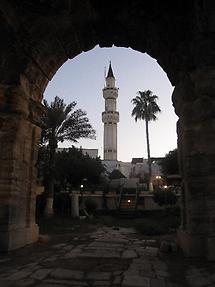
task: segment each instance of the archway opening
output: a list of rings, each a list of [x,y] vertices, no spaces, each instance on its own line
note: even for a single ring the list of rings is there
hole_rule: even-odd
[[[96,47],[92,50],[82,54],[67,62],[59,69],[54,77],[47,87],[44,94],[45,99],[51,102],[56,95],[63,98],[67,104],[73,100],[77,101],[79,107],[87,111],[90,121],[97,132],[97,140],[82,140],[75,146],[84,148],[99,149],[98,155],[103,159],[103,125],[101,119],[101,114],[104,110],[104,100],[102,96],[102,91],[105,81],[105,64],[107,67],[111,59],[112,65],[119,89],[118,110],[120,114],[120,123],[118,129],[118,160],[124,162],[131,162],[133,158],[147,158],[147,151],[145,139],[145,131],[143,122],[136,123],[131,116],[131,112],[132,108],[131,99],[136,96],[137,91],[151,89],[159,98],[158,103],[162,111],[158,117],[158,121],[150,125],[150,132],[151,154],[153,158],[162,157],[172,149],[176,148],[177,144],[176,125],[177,118],[171,103],[171,96],[173,89],[166,75],[154,59],[147,55],[127,48],[119,48],[115,47],[109,48],[102,48]],[[68,147],[75,143],[65,142],[58,147]],[[159,171],[155,176],[160,175]]]
[[[214,203],[214,138],[214,123],[213,119],[214,111],[214,74],[213,53],[214,49],[210,49],[213,43],[213,22],[211,17],[206,17],[208,10],[213,11],[212,7],[205,5],[181,2],[177,4],[134,1],[130,2],[110,2],[106,6],[97,1],[89,1],[75,5],[69,1],[47,3],[43,2],[33,3],[24,1],[23,3],[9,3],[1,6],[1,24],[2,33],[5,37],[1,55],[1,104],[2,110],[1,143],[8,142],[1,146],[1,163],[2,171],[1,176],[3,205],[2,203],[4,228],[1,234],[3,249],[13,249],[35,240],[38,230],[34,220],[36,143],[40,132],[37,126],[37,117],[40,112],[40,102],[47,83],[52,79],[53,75],[63,63],[84,51],[88,51],[99,43],[102,47],[115,45],[125,47],[131,47],[141,52],[146,52],[157,60],[168,75],[171,82],[175,87],[173,95],[175,108],[179,117],[178,130],[184,193],[184,219],[182,229],[182,243],[188,254],[206,256],[214,259]]]
[[[137,91],[148,89],[159,97],[159,104],[162,111],[157,122],[151,124],[150,131],[152,153],[154,157],[164,156],[169,151],[177,147],[176,123],[178,118],[175,114],[171,99],[173,88],[165,73],[159,65],[156,60],[147,55],[128,48],[121,48],[117,47],[107,48],[99,48],[97,45],[94,49],[80,54],[71,60],[68,60],[57,72],[53,78],[49,83],[44,93],[44,98],[50,101],[57,95],[63,98],[68,103],[72,100],[77,101],[82,109],[86,110],[91,122],[97,133],[97,137],[96,141],[90,140],[81,140],[77,146],[99,149],[99,156],[103,159],[103,125],[101,119],[101,114],[104,110],[104,100],[102,96],[102,92],[105,82],[104,74],[111,59],[116,79],[116,84],[119,89],[118,105],[118,109],[120,113],[120,121],[118,131],[118,143],[119,147],[118,156],[118,160],[125,161],[131,161],[132,157],[147,157],[146,147],[144,143],[144,128],[142,122],[135,122],[131,117],[131,112],[132,108],[131,99],[136,96]],[[70,143],[63,143],[62,147],[66,146]],[[126,135],[129,129],[130,136]]]

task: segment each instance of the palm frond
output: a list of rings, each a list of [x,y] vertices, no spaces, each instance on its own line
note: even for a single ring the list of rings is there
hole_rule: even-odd
[[[53,102],[49,104],[45,99],[43,104],[47,107],[47,112],[45,116],[41,120],[42,133],[44,142],[50,142],[51,138],[56,138],[57,141],[61,141],[68,140],[75,142],[81,138],[95,138],[95,131],[92,127],[87,117],[87,113],[80,109],[74,110],[77,103],[74,101],[67,105],[63,102],[65,101],[56,96]]]
[[[131,100],[131,101],[134,106],[131,115],[135,117],[135,121],[140,120],[145,120],[147,119],[148,121],[152,120],[156,120],[156,114],[161,111],[159,107],[156,102],[156,100],[159,98],[155,95],[153,95],[152,91],[148,90],[144,91],[145,92],[139,91],[137,92],[138,96],[137,96]]]

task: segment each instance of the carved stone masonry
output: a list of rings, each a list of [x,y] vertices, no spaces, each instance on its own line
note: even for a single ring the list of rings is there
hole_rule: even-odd
[[[183,180],[182,225],[178,232],[179,240],[182,247],[189,256],[205,256],[209,259],[215,258],[215,160],[215,151],[214,147],[215,137],[215,69],[209,68],[203,68],[189,74],[175,89],[173,95],[173,99],[179,119],[178,126],[178,142],[181,172]]]
[[[0,118],[0,196],[0,250],[9,250],[17,248],[29,243],[36,241],[38,237],[38,227],[35,223],[36,177],[36,170],[35,165],[37,158],[37,147],[40,136],[40,128],[35,125],[36,119],[36,113],[35,108],[31,108],[32,104],[20,87],[15,87],[8,89],[1,89]],[[38,107],[38,104],[34,106]]]

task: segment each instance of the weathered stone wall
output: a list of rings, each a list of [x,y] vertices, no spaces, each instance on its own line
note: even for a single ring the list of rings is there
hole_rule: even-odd
[[[180,238],[182,246],[189,255],[205,255],[211,258],[215,258],[213,237],[215,233],[214,210],[215,201],[214,194],[215,177],[214,162],[214,111],[215,23],[215,2],[209,1],[180,0],[176,1],[112,1],[105,2],[96,0],[76,1],[65,0],[25,1],[0,0],[0,31],[1,35],[0,60],[0,166],[1,241],[4,249],[11,249],[20,245],[11,241],[15,234],[25,237],[28,226],[34,226],[34,203],[36,145],[39,135],[36,118],[40,112],[40,103],[46,86],[58,69],[66,60],[92,48],[98,44],[102,47],[120,46],[129,47],[141,52],[146,52],[157,60],[168,76],[175,89],[173,97],[175,109],[179,117],[178,128],[179,153],[183,183],[183,219]],[[22,239],[23,245],[29,241]]]
[[[174,89],[173,98],[177,113],[180,119],[178,123],[178,143],[180,154],[180,160],[181,172],[183,180],[183,191],[184,195],[183,206],[183,221],[181,234],[186,232],[186,239],[184,243],[186,251],[193,255],[197,255],[201,252],[212,258],[215,254],[215,249],[211,247],[215,244],[215,192],[215,151],[214,147],[215,139],[215,72],[213,68],[203,68],[189,74],[185,80]],[[192,252],[189,251],[189,244],[191,245]]]
[[[27,98],[21,87],[15,87],[1,90],[0,105],[0,121],[1,125],[0,132],[0,227],[0,250],[4,250],[17,248],[23,246],[23,242],[28,243],[35,241],[38,235],[38,228],[35,223],[35,212],[36,170],[35,166],[37,159],[37,145],[40,138],[40,130],[34,122],[37,118],[35,117],[37,104],[35,105]]]

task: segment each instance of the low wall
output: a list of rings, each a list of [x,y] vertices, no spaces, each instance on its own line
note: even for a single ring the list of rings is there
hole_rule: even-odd
[[[164,206],[159,206],[155,201],[154,203],[153,194],[149,194],[145,192],[139,194],[138,201],[137,210],[159,210],[165,208]],[[97,209],[101,211],[104,207],[104,197],[102,193],[103,192],[89,193],[85,192],[84,194],[76,193],[79,197],[79,199],[84,198],[82,199],[88,198],[92,198],[97,204]],[[118,207],[119,198],[119,194],[113,193],[109,193],[105,195],[105,200],[107,208],[107,209],[112,210],[116,210]],[[177,195],[178,199],[176,205],[179,206],[180,204],[180,195]],[[129,193],[128,197],[131,196]]]

